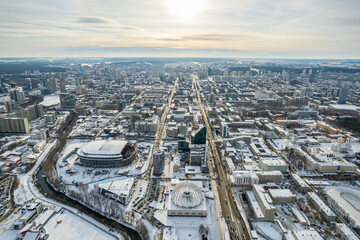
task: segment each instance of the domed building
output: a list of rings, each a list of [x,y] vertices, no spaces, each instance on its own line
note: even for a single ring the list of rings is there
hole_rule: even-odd
[[[176,185],[170,194],[168,205],[167,216],[200,216],[202,217],[207,215],[207,210],[205,198],[201,188],[202,184],[201,181],[189,182],[191,181],[182,181]]]
[[[93,141],[85,144],[77,150],[77,154],[80,159],[80,161],[84,166],[89,167],[111,168],[112,167],[121,167],[129,165],[135,158],[135,146],[131,144],[126,141],[116,140],[101,140],[97,141]]]

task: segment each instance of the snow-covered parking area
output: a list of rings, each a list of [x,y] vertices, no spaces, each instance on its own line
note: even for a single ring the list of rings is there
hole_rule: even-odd
[[[70,240],[75,239],[98,240],[112,240],[116,238],[94,226],[83,219],[80,218],[66,210],[62,210],[61,212],[53,216],[46,224],[44,228],[49,235],[49,239],[54,240]]]

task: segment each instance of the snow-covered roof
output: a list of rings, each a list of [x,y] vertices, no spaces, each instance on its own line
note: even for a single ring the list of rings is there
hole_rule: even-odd
[[[102,183],[99,184],[98,187],[106,190],[120,196],[121,195],[125,196],[129,195],[130,191],[131,190],[134,183],[135,178],[129,178],[125,179]]]
[[[123,149],[126,145],[128,143],[127,141],[115,140],[100,140],[98,141],[93,141],[86,144],[82,147],[81,148],[81,152],[86,155],[120,155]]]
[[[360,107],[354,105],[348,104],[330,104],[329,107],[337,110],[347,110],[360,111]]]
[[[292,198],[296,196],[288,189],[268,189],[269,193],[272,197],[273,198]]]
[[[173,203],[180,207],[187,208],[192,208],[197,206],[201,204],[204,199],[204,196],[200,187],[196,184],[188,181],[184,181],[175,186],[173,191],[171,194],[171,199]]]

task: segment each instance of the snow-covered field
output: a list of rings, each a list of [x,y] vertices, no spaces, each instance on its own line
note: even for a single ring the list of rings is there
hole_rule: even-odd
[[[44,228],[49,236],[49,240],[66,240],[79,239],[94,240],[98,240],[117,239],[106,232],[99,229],[93,225],[71,213],[71,212],[64,210],[63,213],[59,213],[52,217],[46,224]],[[57,221],[61,221],[61,223],[57,223]]]

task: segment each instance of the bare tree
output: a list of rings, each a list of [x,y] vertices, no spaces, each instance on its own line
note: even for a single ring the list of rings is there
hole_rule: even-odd
[[[141,236],[143,240],[144,239],[146,240],[150,239],[148,230],[144,224],[141,220],[138,220],[136,223],[136,229]]]

